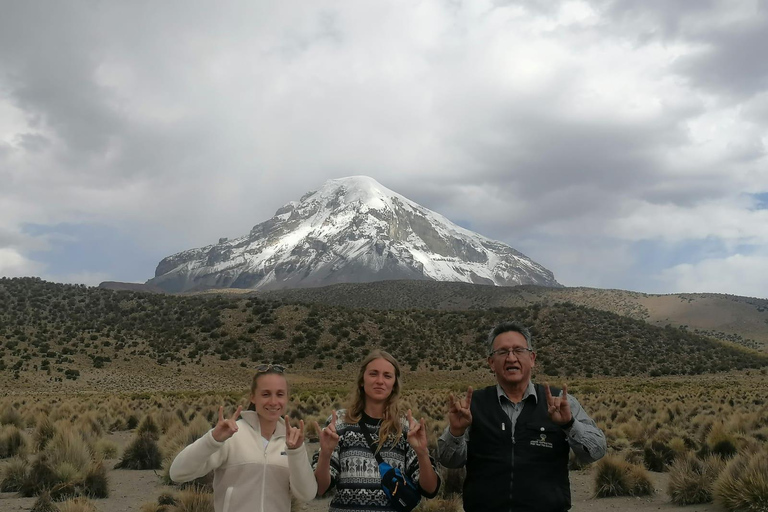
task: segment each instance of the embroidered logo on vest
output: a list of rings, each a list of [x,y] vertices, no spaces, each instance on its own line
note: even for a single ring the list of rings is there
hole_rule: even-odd
[[[553,444],[547,441],[547,437],[545,433],[540,433],[539,439],[530,441],[530,445],[540,447],[552,449],[553,448]],[[545,428],[541,428],[542,432]]]

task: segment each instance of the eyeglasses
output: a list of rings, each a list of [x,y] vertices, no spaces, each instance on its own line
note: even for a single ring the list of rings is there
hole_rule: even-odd
[[[490,352],[490,356],[500,356],[506,358],[511,352],[515,357],[519,358],[528,353],[532,353],[534,352],[531,348],[515,347],[511,349],[498,349]]]
[[[261,364],[256,367],[256,372],[262,373],[272,371],[279,373],[284,373],[286,369],[284,366],[277,364]]]

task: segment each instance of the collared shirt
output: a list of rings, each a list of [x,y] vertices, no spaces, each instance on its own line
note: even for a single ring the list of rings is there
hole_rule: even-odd
[[[603,457],[607,448],[606,440],[604,434],[584,410],[576,398],[568,393],[567,397],[571,412],[575,422],[569,429],[565,430],[569,445],[578,459],[582,462],[593,462]],[[448,426],[438,440],[437,454],[439,462],[449,468],[462,467],[466,462],[470,427],[460,436],[456,437],[450,431]],[[533,382],[529,382],[521,401],[516,403],[511,401],[501,387],[497,384],[497,394],[500,405],[511,421],[512,426],[511,435],[513,436],[516,423],[526,400],[538,401]]]

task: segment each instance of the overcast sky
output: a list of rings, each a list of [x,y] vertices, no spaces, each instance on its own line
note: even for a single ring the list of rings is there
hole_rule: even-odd
[[[716,292],[768,297],[768,23],[768,0],[466,1],[130,1],[0,1],[0,276],[38,276],[53,281],[96,284],[104,280],[145,282],[165,255],[245,234],[284,205],[332,178],[362,174],[478,233],[505,242],[551,270],[562,285],[626,289],[653,293]]]

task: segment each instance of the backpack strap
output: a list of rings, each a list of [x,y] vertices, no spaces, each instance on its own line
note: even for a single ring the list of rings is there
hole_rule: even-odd
[[[358,423],[360,429],[366,439],[373,454],[379,464],[381,464],[384,462],[380,454],[376,449],[370,433],[363,419],[361,418]]]

